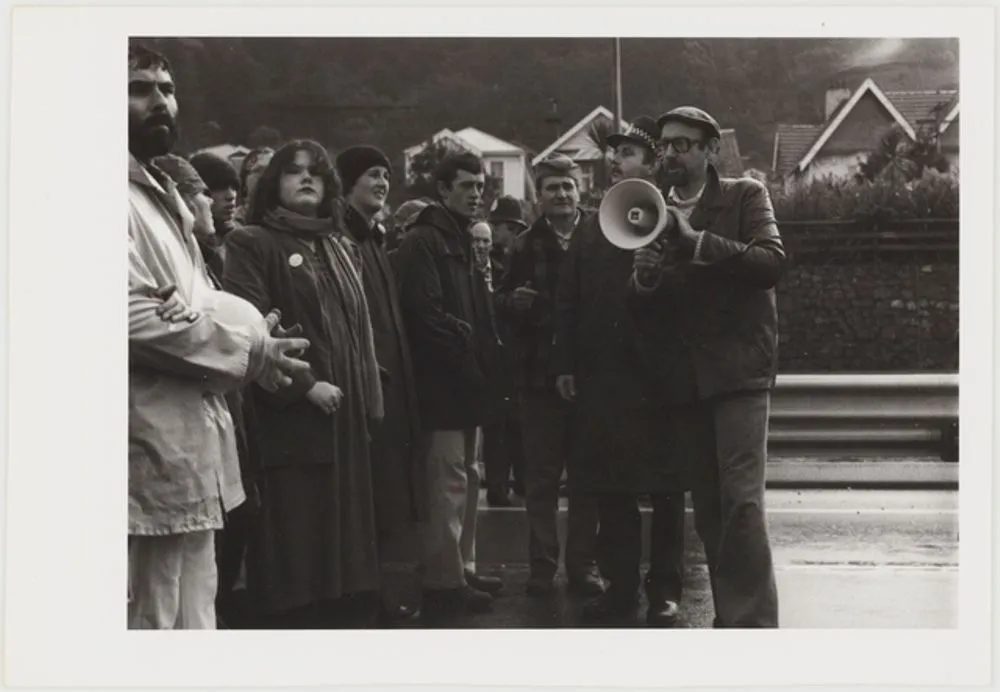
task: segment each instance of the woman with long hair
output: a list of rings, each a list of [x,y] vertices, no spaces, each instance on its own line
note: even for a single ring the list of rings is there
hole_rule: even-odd
[[[247,226],[229,234],[223,280],[225,288],[253,303],[264,313],[277,308],[287,329],[297,324],[312,346],[304,356],[312,368],[276,394],[253,387],[262,470],[257,480],[261,509],[248,556],[248,588],[274,627],[368,626],[377,611],[380,582],[368,430],[382,418],[383,400],[368,308],[359,275],[340,238],[342,198],[340,181],[326,151],[315,141],[299,140],[287,143],[274,154],[252,195]]]

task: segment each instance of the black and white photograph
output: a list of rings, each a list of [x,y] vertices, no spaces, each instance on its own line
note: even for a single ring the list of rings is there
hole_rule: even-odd
[[[87,621],[145,661],[166,642],[140,630],[219,630],[195,637],[207,650],[115,675],[120,684],[549,684],[664,685],[981,680],[989,633],[993,349],[994,37],[975,22],[993,12],[914,15],[912,28],[884,23],[895,10],[813,9],[735,8],[721,24],[684,28],[714,8],[580,8],[573,22],[512,6],[504,30],[486,23],[503,12],[466,8],[447,31],[433,29],[435,8],[383,11],[253,9],[256,25],[237,8],[125,14],[98,52],[108,82],[92,89],[111,139],[97,155],[83,123],[55,124],[91,106],[67,96],[61,113],[15,110],[11,125],[61,129],[84,194],[103,206],[93,215],[51,195],[35,209],[17,161],[39,157],[29,133],[11,139],[11,317],[44,307],[60,347],[12,319],[11,384],[32,389],[10,436],[51,468],[36,480],[9,466],[10,528],[44,512],[38,534],[7,538],[7,564],[39,563],[7,574],[6,615],[28,614],[14,586],[35,586],[77,605],[103,595]],[[29,246],[38,259],[53,243],[27,237],[33,213],[104,237],[92,260],[58,259],[53,297],[26,301]],[[66,19],[14,21],[14,107],[29,83],[86,79],[59,48],[48,57],[64,68],[17,65],[49,31],[74,32]],[[25,684],[67,684],[69,673],[41,672],[39,620],[19,643]],[[91,513],[108,511],[57,556],[41,540]],[[976,634],[964,674],[924,656]],[[739,630],[716,658],[690,630]],[[91,421],[60,432],[64,393]],[[212,662],[216,645],[243,654],[228,677]],[[479,653],[456,668],[443,647],[474,647]],[[72,497],[72,510],[42,499],[52,483]],[[42,375],[13,360],[32,348]],[[797,650],[824,661],[794,672]],[[85,380],[56,387],[58,366]],[[338,669],[308,675],[295,660]],[[268,653],[250,662],[243,640]],[[89,653],[88,672],[111,658]],[[86,467],[60,480],[62,464]],[[127,195],[117,178],[127,159]]]

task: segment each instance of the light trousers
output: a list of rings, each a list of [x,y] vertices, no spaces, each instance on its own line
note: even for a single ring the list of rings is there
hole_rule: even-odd
[[[475,544],[480,476],[476,461],[477,428],[463,430],[440,430],[431,432],[427,466],[430,497],[430,518],[424,543],[423,574],[423,587],[430,590],[459,588],[465,585],[465,570],[475,571]]]
[[[129,577],[131,597],[128,608],[128,629],[216,629],[215,599],[218,579],[214,545],[214,530],[187,533],[159,536],[131,536],[129,542]]]

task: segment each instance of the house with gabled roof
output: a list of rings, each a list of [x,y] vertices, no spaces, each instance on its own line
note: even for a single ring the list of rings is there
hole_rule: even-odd
[[[599,123],[614,126],[615,116],[608,108],[599,105],[586,115],[532,159],[531,163],[532,167],[552,154],[563,154],[574,160],[581,167],[581,191],[585,193],[593,188],[599,166],[605,155],[591,138],[590,134],[591,128]],[[627,127],[628,123],[623,121],[622,126]]]
[[[936,130],[941,151],[955,170],[958,165],[958,128],[959,102],[957,90],[895,91],[883,92],[873,80],[868,78],[853,92],[841,86],[832,88],[826,92],[826,121],[818,124],[779,124],[775,132],[772,160],[773,177],[784,180],[786,187],[827,177],[846,178],[854,175],[867,156],[874,151],[891,128],[896,126],[911,140],[915,140],[919,131]]]
[[[486,173],[494,178],[502,181],[502,194],[521,199],[525,199],[529,177],[527,173],[527,153],[519,146],[503,140],[473,127],[467,127],[456,132],[446,128],[434,134],[429,140],[435,143],[445,142],[455,148],[475,154],[483,160]],[[427,145],[426,141],[404,150],[404,170],[407,181],[411,179],[410,164],[414,156],[420,153]]]

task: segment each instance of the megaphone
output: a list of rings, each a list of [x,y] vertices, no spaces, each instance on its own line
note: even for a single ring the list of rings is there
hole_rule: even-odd
[[[655,185],[642,179],[626,179],[612,186],[605,195],[599,207],[598,218],[602,233],[613,245],[626,250],[636,250],[653,242],[665,231],[671,230],[676,223],[671,213],[667,211],[665,199]]]

